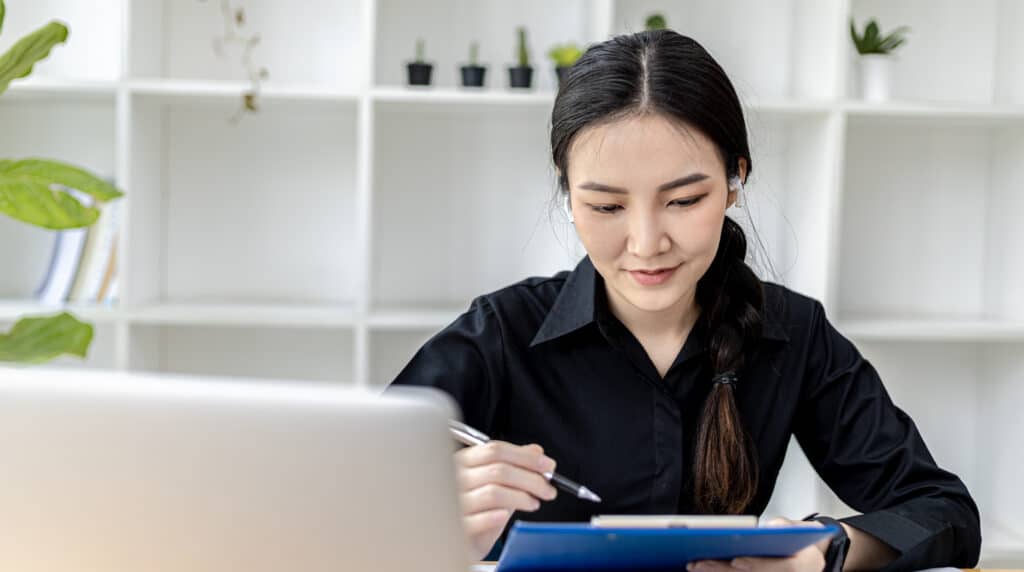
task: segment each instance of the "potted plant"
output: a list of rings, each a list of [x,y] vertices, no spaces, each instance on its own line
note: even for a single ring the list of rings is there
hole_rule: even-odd
[[[533,69],[530,65],[530,60],[526,40],[526,29],[520,26],[517,30],[518,37],[517,60],[517,66],[509,66],[509,86],[512,88],[521,88],[526,89],[531,88]]]
[[[651,31],[652,30],[659,30],[667,28],[667,23],[665,17],[660,13],[653,13],[647,17],[645,21],[645,30]]]
[[[574,42],[561,45],[556,45],[551,48],[548,53],[549,58],[554,62],[559,88],[564,84],[568,71],[582,55],[582,51]]]
[[[416,46],[415,60],[407,64],[408,76],[408,84],[412,86],[429,86],[431,82],[431,78],[433,65],[426,62],[424,58],[425,54],[424,39],[417,39]]]
[[[0,213],[27,224],[50,230],[62,230],[87,227],[95,223],[99,216],[97,205],[118,199],[123,194],[111,184],[80,168],[62,162],[46,159],[31,158],[27,159],[0,159]],[[25,317],[17,321],[8,333],[0,332],[0,363],[38,364],[46,362],[65,354],[85,358],[93,337],[93,327],[67,312],[61,312],[54,315]],[[69,31],[63,23],[53,21],[18,40],[5,52],[0,54],[0,95],[4,92],[12,81],[28,76],[37,62],[46,58],[53,47],[66,41]],[[73,189],[91,200],[92,206],[80,202],[74,194],[62,189]],[[4,0],[0,0],[0,31],[3,24],[5,12]]]
[[[469,63],[460,67],[461,72],[462,84],[465,87],[483,87],[485,82],[486,68],[478,64],[479,48],[478,43],[474,41],[470,45]]]
[[[886,35],[882,35],[876,20],[872,19],[866,24],[863,34],[858,34],[854,20],[850,18],[850,35],[859,55],[859,75],[861,94],[864,100],[877,102],[889,99],[893,57],[893,52],[906,42],[905,34],[910,30],[907,26],[900,27]]]

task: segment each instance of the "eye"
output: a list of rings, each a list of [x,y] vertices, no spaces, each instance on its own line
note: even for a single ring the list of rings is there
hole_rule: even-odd
[[[611,214],[618,210],[622,208],[620,205],[589,205],[591,209],[598,213],[605,214]]]
[[[703,195],[688,199],[682,199],[674,201],[668,204],[672,205],[684,207],[691,206],[697,203],[703,199],[707,195]]]

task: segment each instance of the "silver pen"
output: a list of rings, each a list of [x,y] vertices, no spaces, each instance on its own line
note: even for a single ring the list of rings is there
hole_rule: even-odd
[[[543,472],[542,475],[556,487],[572,494],[581,499],[597,503],[601,503],[601,498],[589,489],[555,472]],[[449,420],[449,429],[457,441],[472,446],[485,444],[490,441],[489,437],[481,432],[465,424],[455,420]]]

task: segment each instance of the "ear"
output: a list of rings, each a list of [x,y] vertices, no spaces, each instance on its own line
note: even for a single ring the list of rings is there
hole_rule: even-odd
[[[742,157],[738,159],[738,175],[743,185],[746,185],[748,164],[745,158]],[[727,209],[733,206],[738,196],[737,192],[730,189],[727,192],[727,203],[726,207]]]

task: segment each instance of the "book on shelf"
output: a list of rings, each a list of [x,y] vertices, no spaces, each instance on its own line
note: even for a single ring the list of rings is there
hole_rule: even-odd
[[[110,303],[116,299],[111,295],[116,292],[108,287],[116,279],[116,243],[118,238],[121,215],[121,200],[99,206],[100,216],[94,224],[85,228],[64,230],[55,232],[54,243],[46,273],[35,293],[36,300],[42,305],[58,306],[68,302],[79,303]],[[92,206],[92,198],[73,189],[68,191],[86,206]]]

